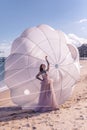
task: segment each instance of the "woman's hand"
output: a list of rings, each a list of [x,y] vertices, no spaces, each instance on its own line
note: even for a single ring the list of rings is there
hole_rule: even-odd
[[[46,55],[45,58],[45,59],[47,63],[47,67],[46,71],[49,71],[49,65],[50,65],[48,60]]]
[[[45,56],[45,60],[47,60],[47,56]]]

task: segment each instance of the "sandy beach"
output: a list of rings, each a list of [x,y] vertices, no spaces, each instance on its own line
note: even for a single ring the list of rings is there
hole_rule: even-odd
[[[76,85],[72,95],[69,99],[69,100],[64,103],[60,108],[60,110],[45,112],[47,113],[36,113],[28,111],[22,110],[21,109],[21,108],[12,103],[11,99],[10,98],[10,94],[9,90],[3,91],[5,92],[0,93],[0,130],[87,130],[87,60],[81,60],[80,63],[82,67],[81,68],[81,74],[80,79]],[[5,98],[6,98],[10,99],[10,100],[5,100]]]

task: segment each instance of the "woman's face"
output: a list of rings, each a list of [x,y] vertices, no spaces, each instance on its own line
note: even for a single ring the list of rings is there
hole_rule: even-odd
[[[46,66],[44,63],[42,66],[43,70],[45,70]]]

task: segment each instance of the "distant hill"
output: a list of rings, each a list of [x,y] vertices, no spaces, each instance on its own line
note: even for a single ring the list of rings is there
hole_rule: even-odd
[[[78,47],[79,53],[81,58],[82,57],[87,57],[87,44],[82,44],[82,46]]]

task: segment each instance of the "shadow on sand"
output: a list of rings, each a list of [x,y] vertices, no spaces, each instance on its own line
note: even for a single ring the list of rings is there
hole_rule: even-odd
[[[5,122],[13,120],[18,120],[26,118],[30,118],[31,117],[40,115],[42,113],[36,112],[35,112],[32,110],[26,110],[28,109],[24,110],[20,107],[1,107],[0,110],[0,122],[4,122],[3,121]]]

